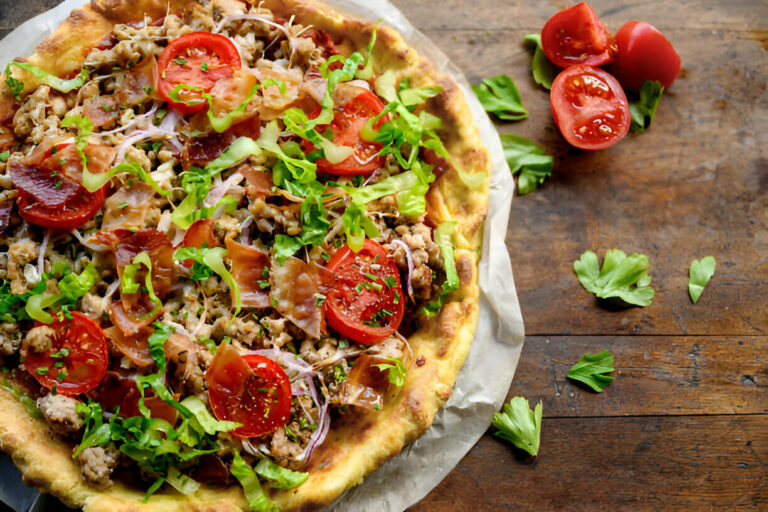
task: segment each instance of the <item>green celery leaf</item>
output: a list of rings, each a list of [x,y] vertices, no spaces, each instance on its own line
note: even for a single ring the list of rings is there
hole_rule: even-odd
[[[240,483],[243,488],[245,496],[251,510],[255,512],[279,512],[278,508],[270,501],[260,484],[258,477],[252,467],[246,463],[238,451],[235,451],[231,469],[231,473]]]
[[[611,249],[606,252],[602,268],[599,268],[598,257],[593,251],[586,251],[573,265],[574,271],[584,288],[594,294],[601,299],[618,298],[625,303],[638,306],[648,306],[656,292],[649,286],[651,279],[648,275],[649,266],[647,256],[635,253],[628,257],[623,251],[616,249]]]
[[[701,295],[705,287],[715,272],[716,266],[716,259],[712,256],[707,256],[699,260],[695,260],[690,264],[688,289],[692,302],[695,304]]]
[[[553,164],[553,157],[545,154],[544,149],[525,138],[514,134],[500,134],[505,157],[513,175],[519,173],[518,180],[518,190],[521,195],[529,193],[536,189],[545,179],[551,175]]]
[[[566,376],[571,379],[580,381],[599,393],[614,380],[614,377],[605,375],[614,371],[613,365],[614,359],[608,350],[595,354],[584,354],[579,361],[571,367]]]
[[[279,466],[271,460],[267,458],[263,458],[257,464],[254,469],[256,474],[267,480],[269,480],[273,488],[282,489],[292,489],[297,487],[306,481],[309,477],[309,473],[295,471]]]
[[[64,298],[70,301],[75,301],[89,292],[99,279],[98,271],[93,263],[89,263],[80,275],[70,273],[63,276],[58,283],[58,287]]]
[[[486,111],[495,114],[499,119],[506,120],[521,120],[528,117],[528,113],[522,103],[521,98],[512,78],[506,75],[500,75],[495,77],[483,79],[480,86],[471,86]]]
[[[531,67],[532,74],[535,82],[550,91],[555,77],[558,72],[556,66],[549,61],[543,51],[541,45],[541,39],[540,34],[529,34],[524,37],[525,42],[531,42],[535,44],[534,52]]]
[[[640,89],[638,101],[630,101],[631,127],[633,131],[641,132],[649,128],[652,122],[659,104],[664,88],[658,81],[654,81],[644,80]]]
[[[401,360],[387,356],[388,363],[373,364],[382,371],[388,371],[388,378],[390,383],[398,387],[403,387],[405,380],[407,371]]]
[[[541,402],[536,405],[535,410],[531,410],[528,400],[519,396],[511,399],[508,403],[504,405],[503,412],[495,413],[491,424],[499,430],[494,434],[533,456],[537,455],[539,449],[540,441],[543,406]]]

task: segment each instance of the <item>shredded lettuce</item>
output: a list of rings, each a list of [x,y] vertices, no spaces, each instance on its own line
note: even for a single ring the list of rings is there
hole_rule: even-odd
[[[156,295],[152,283],[152,264],[151,259],[146,251],[142,252],[134,256],[131,263],[124,268],[121,278],[121,293],[126,294],[136,293],[140,290],[140,286],[136,279],[136,275],[142,264],[147,268],[144,283],[148,295],[151,301],[155,306],[152,311],[141,319],[153,317],[162,306],[162,302]]]
[[[254,85],[244,101],[234,110],[220,117],[216,117],[213,113],[213,99],[212,95],[201,88],[182,83],[172,89],[168,94],[169,98],[175,102],[190,106],[200,105],[201,100],[195,99],[190,101],[182,99],[179,93],[182,91],[189,91],[197,93],[202,99],[208,103],[207,116],[212,127],[216,132],[221,133],[225,131],[236,121],[240,120],[243,116],[243,114],[257,91],[261,88],[260,84]]]
[[[23,83],[15,79],[11,75],[11,66],[18,67],[27,71],[39,78],[42,83],[60,92],[66,93],[83,86],[88,78],[88,71],[83,67],[80,72],[75,78],[68,80],[59,78],[31,64],[13,61],[8,64],[5,69],[6,81],[17,99],[19,99],[20,95],[23,90]]]
[[[64,297],[60,294],[55,294],[43,293],[38,295],[33,295],[28,298],[25,308],[25,310],[29,317],[42,323],[49,324],[53,322],[53,318],[50,313],[43,310],[56,304]]]
[[[452,241],[453,235],[457,225],[456,221],[447,221],[440,224],[434,231],[434,238],[436,243],[440,249],[444,264],[446,278],[442,285],[442,290],[440,295],[436,301],[427,304],[419,311],[426,316],[433,316],[439,311],[448,295],[459,288],[460,283],[455,264],[454,248]]]
[[[171,465],[168,470],[168,475],[164,478],[167,483],[183,494],[188,495],[194,494],[200,487],[200,483],[199,483],[190,477],[181,473],[175,465]]]
[[[69,273],[65,275],[59,280],[58,285],[59,290],[65,299],[73,302],[83,296],[90,291],[99,279],[99,275],[93,263],[89,263],[83,271],[79,274]]]
[[[257,464],[254,469],[255,473],[265,479],[270,481],[272,487],[280,489],[292,489],[298,487],[308,479],[310,473],[293,471],[278,465],[268,458],[262,458]]]
[[[368,45],[367,50],[367,54],[365,58],[365,63],[362,69],[358,69],[355,75],[358,78],[364,80],[370,80],[372,77],[374,72],[373,63],[373,49],[375,45],[377,29],[381,19],[378,19],[374,25]]]
[[[221,247],[207,248],[201,248],[186,247],[175,250],[173,257],[174,261],[180,261],[193,260],[197,263],[205,266],[209,268],[221,278],[229,287],[232,291],[235,301],[236,309],[234,315],[230,321],[240,313],[242,306],[240,291],[238,285],[224,263],[223,259],[227,254],[227,250]]]
[[[4,279],[0,284],[0,321],[7,323],[15,323],[19,321],[26,320],[30,318],[25,309],[26,303],[30,297],[44,293],[46,289],[46,280],[42,279],[34,288],[22,294],[12,294],[10,288],[10,282]]]
[[[24,407],[28,414],[34,418],[41,418],[42,415],[36,404],[36,401],[32,398],[23,390],[15,387],[11,384],[3,380],[0,380],[0,386],[10,392],[16,400],[18,400]]]
[[[231,469],[231,473],[240,483],[243,488],[250,509],[255,512],[278,512],[278,508],[271,502],[265,493],[253,468],[248,464],[244,460],[237,450],[235,451]]]
[[[105,173],[97,174],[86,172],[83,173],[83,185],[89,192],[94,192],[108,183],[115,175],[123,173],[128,173],[152,187],[154,191],[163,196],[171,194],[173,190],[166,190],[161,187],[142,166],[133,161],[125,161],[113,167]]]
[[[390,357],[386,357],[387,363],[374,364],[379,370],[388,372],[388,381],[398,387],[403,387],[407,373],[407,371],[404,365],[400,359]]]
[[[189,410],[192,415],[191,420],[197,422],[197,431],[203,431],[210,435],[214,435],[220,432],[228,432],[240,426],[240,424],[235,422],[217,420],[211,413],[200,399],[194,395],[190,395],[180,403]]]

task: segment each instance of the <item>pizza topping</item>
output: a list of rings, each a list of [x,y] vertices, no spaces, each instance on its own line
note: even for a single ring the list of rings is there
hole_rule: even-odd
[[[13,182],[1,205],[16,199],[21,218],[3,238],[9,248],[6,280],[0,289],[0,350],[12,354],[21,342],[5,326],[25,332],[21,368],[63,400],[86,427],[75,454],[89,485],[109,485],[116,450],[140,469],[151,494],[165,482],[183,493],[195,493],[200,481],[226,481],[230,471],[243,483],[249,499],[261,500],[259,478],[279,489],[301,485],[307,474],[287,470],[304,464],[329,435],[332,419],[345,404],[381,409],[386,393],[395,393],[405,380],[409,348],[396,331],[405,317],[413,327],[423,322],[423,306],[448,300],[436,291],[453,283],[444,241],[425,221],[428,191],[438,175],[453,170],[472,187],[486,176],[466,175],[439,139],[440,120],[428,112],[427,100],[442,92],[425,77],[375,76],[371,57],[376,31],[367,49],[347,55],[348,42],[335,42],[328,33],[274,18],[265,8],[235,2],[220,6],[218,26],[214,26],[214,5],[192,4],[154,24],[117,25],[107,46],[89,52],[84,71],[98,77],[67,93],[52,92],[47,84],[31,89],[16,115],[13,138],[0,140]],[[263,458],[258,464],[238,463],[240,449]],[[209,479],[201,465],[216,466]],[[198,32],[179,36],[189,26]],[[407,276],[407,296],[400,280]]]
[[[76,410],[79,401],[69,396],[61,394],[47,394],[37,399],[36,405],[40,412],[55,432],[64,435],[70,435],[81,430],[84,424],[82,418]]]

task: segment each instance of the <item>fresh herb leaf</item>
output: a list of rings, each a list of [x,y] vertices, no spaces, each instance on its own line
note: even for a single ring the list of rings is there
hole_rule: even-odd
[[[549,61],[543,51],[541,45],[541,39],[540,34],[529,34],[524,37],[525,42],[531,42],[535,44],[534,52],[531,67],[532,74],[535,82],[550,91],[554,79],[557,74],[557,67]]]
[[[388,378],[390,383],[398,387],[403,387],[405,380],[407,371],[401,360],[390,357],[385,358],[389,363],[384,363],[374,364],[373,366],[377,367],[381,371],[388,371]]]
[[[528,117],[528,113],[522,103],[520,95],[512,78],[506,75],[500,75],[495,77],[483,79],[480,86],[473,85],[472,88],[485,110],[496,115],[499,119],[515,121],[524,119]]]
[[[646,306],[650,304],[655,292],[649,285],[652,279],[648,276],[649,265],[647,256],[635,253],[628,257],[623,251],[616,249],[611,249],[606,252],[602,267],[600,269],[597,255],[591,251],[586,251],[573,265],[574,270],[583,287],[601,299],[617,298],[627,304],[639,306]]]
[[[503,412],[495,413],[492,422],[493,426],[499,430],[493,434],[536,457],[539,450],[543,407],[541,401],[536,405],[535,410],[531,410],[528,400],[519,396],[513,398],[504,405]]]
[[[10,150],[6,150],[2,152],[0,152],[0,162],[4,163],[7,162],[10,156]]]
[[[598,393],[602,392],[603,388],[609,385],[615,378],[604,374],[614,372],[613,364],[615,360],[608,350],[605,350],[596,354],[586,354],[582,356],[578,362],[571,367],[566,376],[571,379],[579,381],[585,384]]]
[[[658,81],[643,80],[639,94],[639,100],[635,101],[631,101],[629,106],[631,117],[631,130],[641,132],[649,128],[652,122],[659,104],[664,88]]]
[[[705,287],[715,272],[716,266],[716,262],[714,256],[707,256],[699,260],[695,260],[691,263],[689,271],[689,282],[688,286],[689,294],[694,305],[701,295]]]
[[[209,71],[209,67],[207,63],[208,62],[203,62],[200,67],[203,72],[207,72]]]
[[[544,149],[525,138],[514,134],[500,134],[504,155],[513,175],[519,173],[518,180],[518,190],[521,195],[527,194],[535,190],[552,173],[553,157],[545,154]]]
[[[178,58],[173,60],[174,63],[180,66],[182,66],[186,65],[188,61],[186,59],[180,58]]]
[[[271,482],[271,487],[279,489],[292,489],[297,487],[306,481],[310,473],[294,471],[280,466],[276,464],[271,460],[267,458],[262,458],[254,469],[256,474]]]
[[[11,294],[10,281],[4,280],[0,283],[0,321],[7,323],[16,323],[23,320],[27,320],[30,318],[25,309],[26,304],[30,297],[44,293],[46,289],[46,281],[42,280],[31,290],[22,294]]]

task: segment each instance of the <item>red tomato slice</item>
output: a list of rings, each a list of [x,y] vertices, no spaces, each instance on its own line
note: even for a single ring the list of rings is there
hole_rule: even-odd
[[[392,257],[381,245],[370,239],[366,239],[363,248],[356,254],[346,245],[339,249],[331,258],[326,267],[336,275],[337,279],[333,290],[328,293],[323,305],[327,323],[342,336],[363,344],[372,345],[380,342],[397,330],[404,316],[405,297],[402,291],[398,269]]]
[[[626,90],[639,91],[644,80],[659,81],[664,88],[668,88],[676,79],[681,69],[681,60],[673,46],[662,33],[650,24],[638,21],[631,21],[622,26],[616,34],[615,39],[618,51],[610,68],[612,74],[616,77]]]
[[[559,74],[553,82],[551,93],[551,107],[555,121],[566,140],[575,147],[592,150],[605,148],[615,143],[627,134],[631,123],[628,102],[619,82],[610,74],[600,69],[584,65],[570,67]]]
[[[318,170],[331,174],[344,175],[368,174],[382,166],[384,162],[384,156],[376,156],[381,149],[382,145],[378,143],[365,141],[360,137],[360,131],[366,122],[382,112],[384,105],[376,95],[369,91],[364,91],[335,109],[334,119],[329,126],[333,133],[333,144],[355,147],[354,153],[343,161],[333,164],[324,158],[316,161]],[[310,117],[315,118],[320,114],[321,110],[317,109]],[[318,126],[317,131],[322,132],[327,126]],[[310,150],[315,147],[308,143]]]
[[[578,64],[601,65],[610,61],[615,50],[611,35],[605,25],[601,22],[592,8],[584,2],[580,3],[557,13],[546,22],[541,32],[542,50],[550,61],[556,65],[563,68]]]
[[[254,354],[240,355],[237,350],[225,343],[218,350],[205,376],[209,392],[209,400],[213,413],[219,420],[239,422],[243,425],[230,433],[242,437],[257,437],[271,432],[287,424],[290,416],[292,396],[289,378],[279,365],[266,357]]]
[[[241,58],[234,44],[226,36],[205,32],[193,32],[171,41],[158,59],[159,78],[158,93],[176,109],[186,113],[193,113],[206,109],[207,103],[199,95],[191,91],[181,92],[180,96],[187,101],[200,100],[200,104],[188,105],[171,100],[168,93],[181,83],[203,89],[206,92],[210,91],[218,80],[232,77],[234,71],[241,68]]]
[[[57,392],[66,395],[74,395],[93,390],[102,380],[108,367],[108,348],[105,334],[96,322],[81,313],[73,312],[71,320],[64,315],[61,319],[54,317],[54,322],[47,325],[56,331],[51,351],[40,353],[28,351],[24,363],[26,370],[43,386],[50,389],[56,386]],[[46,325],[38,322],[36,326]]]
[[[29,223],[40,226],[65,230],[75,229],[90,220],[103,205],[105,198],[105,193],[103,188],[91,194],[81,186],[77,193],[64,204],[60,206],[47,206],[36,201],[33,197],[20,189],[17,203],[19,214]]]

